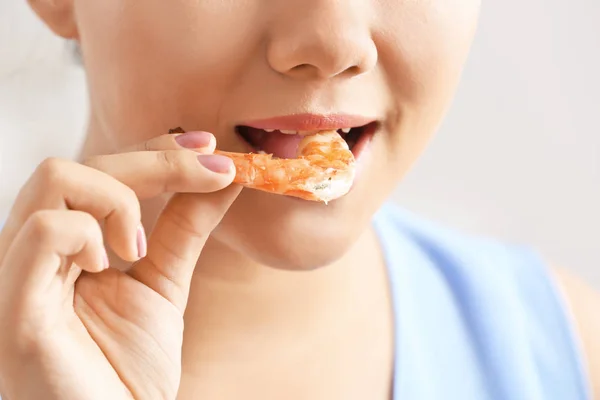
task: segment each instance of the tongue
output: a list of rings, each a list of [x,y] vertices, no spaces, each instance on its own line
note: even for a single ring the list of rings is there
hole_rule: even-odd
[[[299,135],[295,135],[283,134],[278,131],[266,134],[260,146],[264,152],[272,154],[276,157],[285,159],[290,158],[296,158],[299,145],[303,137]]]
[[[268,133],[262,130],[250,128],[248,134],[250,141],[257,147],[261,149],[265,152],[279,158],[296,158],[299,144],[303,137],[299,135],[295,135],[283,134],[278,131],[270,132]]]

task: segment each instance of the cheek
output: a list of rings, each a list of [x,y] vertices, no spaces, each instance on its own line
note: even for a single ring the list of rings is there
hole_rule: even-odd
[[[380,13],[381,19],[377,25],[376,38],[380,52],[380,59],[395,89],[403,88],[401,96],[408,100],[417,100],[423,97],[428,97],[449,86],[453,86],[467,56],[476,26],[479,9],[479,0],[431,0],[427,1],[404,1],[401,7],[391,7],[387,13]]]
[[[402,7],[389,5],[386,12],[380,12],[381,18],[377,23],[378,29],[374,34],[379,49],[380,63],[385,72],[386,84],[392,94],[394,112],[388,118],[386,129],[390,132],[386,151],[388,165],[398,172],[395,177],[401,176],[419,155],[441,122],[450,104],[459,82],[461,73],[469,51],[477,24],[479,9],[479,0],[431,0],[427,1],[402,1]]]
[[[245,59],[252,56],[251,42],[259,37],[259,32],[248,23],[255,11],[251,1],[233,9],[222,1],[179,1],[146,0],[142,7],[137,0],[80,0],[77,18],[80,23],[80,37],[96,120],[104,124],[102,132],[133,132],[125,136],[116,134],[112,139],[120,145],[125,145],[164,133],[177,125],[215,131],[220,108],[229,87],[245,65]],[[197,126],[198,121],[202,121],[203,126]]]

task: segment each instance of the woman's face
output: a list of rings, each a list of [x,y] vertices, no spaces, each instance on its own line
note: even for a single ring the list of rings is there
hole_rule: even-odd
[[[350,194],[327,205],[245,189],[213,235],[215,239],[261,263],[286,269],[307,269],[325,265],[340,257],[367,227],[372,216],[413,163],[440,122],[453,95],[475,28],[480,0],[144,0],[34,0],[62,7],[59,24],[73,24],[71,32],[80,41],[89,82],[93,112],[91,134],[104,137],[110,146],[119,147],[160,135],[175,127],[213,132],[222,150],[246,151],[246,145],[235,129],[254,121],[307,113],[316,117],[336,115],[355,116],[379,123],[369,146],[358,155],[360,173]],[[359,122],[332,119],[340,124]]]

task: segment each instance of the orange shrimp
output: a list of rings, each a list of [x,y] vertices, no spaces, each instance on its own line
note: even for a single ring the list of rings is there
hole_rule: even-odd
[[[293,159],[285,159],[275,158],[271,154],[249,153],[235,153],[216,150],[215,154],[223,155],[232,159],[236,168],[236,175],[234,182],[249,188],[315,201],[327,203],[348,193],[353,183],[355,174],[355,159],[346,142],[336,131],[325,131],[307,136],[299,143],[297,158]],[[183,133],[181,129],[170,130],[170,133]]]

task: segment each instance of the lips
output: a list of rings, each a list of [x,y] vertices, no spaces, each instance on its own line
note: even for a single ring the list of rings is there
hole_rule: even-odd
[[[331,130],[336,130],[347,143],[351,151],[362,146],[357,146],[358,143],[369,140],[377,128],[377,122],[363,117],[333,116],[324,117],[308,115],[285,117],[246,123],[236,126],[236,131],[243,140],[256,152],[267,153],[279,158],[296,158],[298,146],[304,136],[320,131]],[[359,122],[361,125],[352,125]]]

